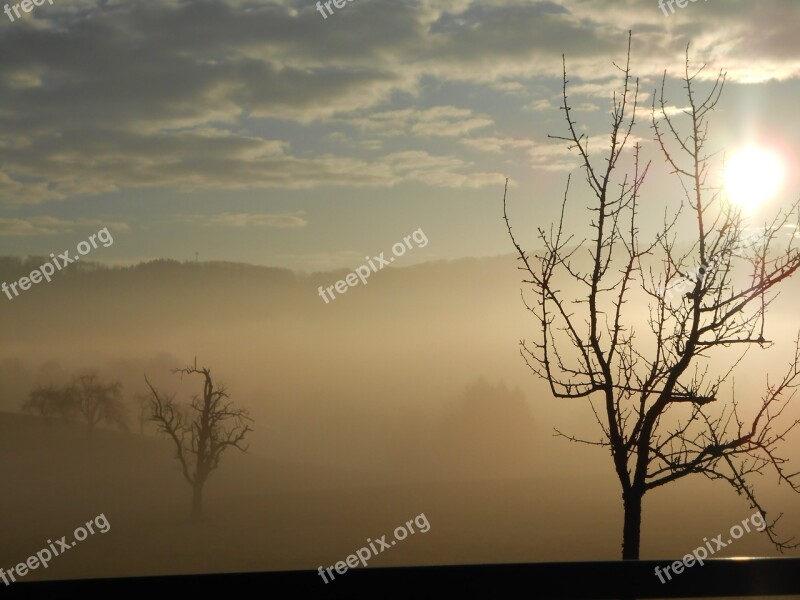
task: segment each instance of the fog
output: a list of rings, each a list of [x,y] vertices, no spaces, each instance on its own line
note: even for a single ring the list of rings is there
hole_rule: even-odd
[[[519,353],[519,339],[535,339],[537,326],[520,301],[521,276],[511,256],[387,268],[326,305],[316,290],[343,277],[343,271],[309,274],[237,264],[159,261],[123,268],[77,265],[4,305],[0,320],[4,332],[0,356],[0,441],[6,474],[1,510],[16,523],[0,550],[0,565],[11,565],[102,512],[111,524],[109,533],[91,537],[29,578],[45,578],[310,568],[331,565],[373,539],[424,512],[432,526],[374,559],[374,566],[619,558],[622,516],[619,486],[607,451],[552,436],[555,429],[595,440],[601,436],[587,402],[554,400],[548,388],[529,371]],[[189,522],[190,492],[170,443],[150,422],[140,422],[136,396],[148,393],[145,374],[155,387],[185,402],[203,391],[201,378],[172,372],[197,360],[252,418],[248,452],[226,451],[206,487],[206,522]],[[645,496],[642,554],[649,557],[681,555],[753,512],[724,483],[688,479]],[[102,427],[87,437],[84,425],[19,412],[32,389],[66,385],[74,374],[87,372],[120,384],[128,410],[128,432]],[[769,372],[782,375],[789,340],[800,323],[784,297],[770,311],[775,349],[752,354],[736,381],[738,399],[751,410]],[[757,480],[765,502],[786,514],[780,529],[790,534],[800,530],[797,499],[767,476]],[[725,554],[775,555],[766,537],[750,533]],[[0,260],[0,276],[9,282],[42,261]],[[783,454],[800,460],[796,437]]]

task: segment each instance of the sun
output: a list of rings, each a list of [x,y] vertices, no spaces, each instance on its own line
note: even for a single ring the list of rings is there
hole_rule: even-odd
[[[726,192],[731,201],[748,211],[753,210],[772,197],[779,191],[783,183],[784,173],[783,161],[776,153],[756,146],[748,146],[734,155],[726,165],[724,176]]]

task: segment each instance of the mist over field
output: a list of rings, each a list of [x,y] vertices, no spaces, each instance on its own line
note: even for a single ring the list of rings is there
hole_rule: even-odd
[[[598,431],[587,402],[551,400],[548,390],[528,370],[518,352],[517,340],[532,337],[532,324],[520,300],[520,275],[511,256],[446,261],[382,270],[368,286],[355,287],[328,305],[317,294],[317,287],[336,281],[343,272],[309,274],[237,264],[160,261],[123,268],[84,265],[4,305],[2,357],[0,364],[0,445],[9,493],[2,496],[2,511],[17,523],[0,552],[0,564],[10,563],[98,514],[105,513],[113,533],[91,536],[75,551],[30,574],[39,578],[316,568],[338,559],[423,512],[432,528],[374,559],[374,565],[394,565],[613,559],[619,554],[620,497],[606,453],[553,437],[553,429],[597,439]],[[171,442],[155,432],[152,423],[140,423],[134,397],[146,391],[144,376],[184,401],[201,390],[197,380],[170,371],[194,362],[195,356],[254,418],[248,453],[228,452],[207,484],[207,522],[198,529],[188,521],[190,489],[181,476]],[[676,556],[750,514],[746,503],[707,481],[688,481],[653,494],[645,508],[643,550],[652,556]],[[89,370],[121,383],[129,411],[129,433],[100,428],[88,439],[84,425],[18,413],[21,405],[35,386],[64,385],[72,374]],[[751,534],[737,541],[727,554],[772,554],[763,536]],[[768,499],[787,512],[784,525],[788,530],[798,522],[792,497],[766,485]],[[777,308],[772,316],[776,333],[795,316]],[[745,371],[768,366],[771,351],[755,354]],[[18,260],[4,259],[2,277],[10,279]],[[757,393],[764,382],[753,376],[744,383]]]

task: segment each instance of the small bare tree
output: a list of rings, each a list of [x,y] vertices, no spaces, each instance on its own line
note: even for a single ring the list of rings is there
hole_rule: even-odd
[[[203,517],[203,489],[211,473],[218,467],[222,453],[229,448],[236,448],[242,451],[248,451],[242,445],[247,433],[253,430],[246,423],[251,420],[246,409],[235,408],[224,387],[214,385],[209,368],[203,367],[199,368],[195,359],[194,365],[172,371],[184,375],[200,375],[203,379],[203,397],[194,396],[189,406],[177,404],[173,395],[168,396],[158,392],[145,376],[151,395],[151,420],[157,424],[159,431],[165,433],[175,444],[177,458],[180,463],[184,477],[192,488],[192,503],[191,516],[194,521],[201,521]]]
[[[569,135],[562,137],[579,154],[591,196],[589,228],[593,237],[582,241],[567,233],[565,220],[569,183],[568,178],[559,223],[537,231],[542,250],[529,257],[512,232],[504,193],[504,220],[535,301],[524,300],[537,325],[539,337],[532,345],[521,341],[521,354],[532,371],[547,382],[554,398],[588,400],[603,436],[596,440],[555,433],[568,439],[609,449],[621,487],[624,511],[622,559],[639,558],[643,495],[647,492],[694,474],[727,482],[765,516],[751,479],[768,468],[798,492],[797,474],[787,472],[778,448],[799,422],[778,420],[799,383],[800,344],[796,338],[787,373],[776,382],[768,379],[765,393],[746,417],[727,382],[750,348],[771,346],[764,336],[767,308],[774,297],[771,289],[794,274],[800,266],[800,255],[791,238],[785,247],[778,247],[777,235],[799,207],[796,201],[761,231],[758,243],[747,242],[742,213],[709,178],[713,155],[706,153],[707,118],[719,100],[726,76],[720,71],[707,96],[697,97],[698,71],[691,70],[687,45],[684,81],[688,107],[675,115],[664,96],[665,72],[660,93],[654,94],[651,115],[656,144],[685,192],[674,212],[665,211],[662,228],[653,239],[642,241],[639,231],[640,191],[651,163],[640,164],[640,144],[633,144],[628,176],[613,178],[629,141],[637,113],[638,83],[630,74],[630,37],[621,93],[614,95],[610,147],[602,165],[590,159],[587,136],[578,133],[568,102],[566,60],[563,71],[563,107]],[[675,236],[682,217],[688,220],[692,241],[682,249]],[[797,545],[778,538],[774,527],[780,516],[768,523],[767,534],[779,550]],[[681,133],[680,118],[686,119],[689,133]],[[637,318],[635,303],[648,308]],[[582,263],[581,250],[588,249],[587,261]],[[722,350],[743,350],[731,356]],[[681,285],[686,293],[671,293]],[[639,341],[643,330],[649,340]]]

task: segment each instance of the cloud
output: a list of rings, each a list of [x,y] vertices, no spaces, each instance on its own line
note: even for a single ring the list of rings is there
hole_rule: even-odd
[[[657,120],[664,118],[664,113],[668,117],[683,114],[690,114],[691,110],[691,106],[684,106],[680,107],[678,106],[665,104],[663,109],[657,105],[654,115]]]
[[[383,163],[404,180],[425,183],[432,186],[458,189],[465,188],[478,188],[490,185],[495,185],[503,181],[503,177],[500,173],[482,172],[472,172],[462,173],[458,171],[470,165],[461,159],[447,156],[434,156],[422,151],[405,151],[391,154],[381,159]]]
[[[540,98],[523,107],[524,110],[538,111],[549,110],[557,109],[558,107],[554,102],[547,98]]]
[[[580,166],[580,157],[577,152],[570,150],[567,144],[560,142],[541,143],[533,140],[491,137],[486,137],[461,141],[466,145],[477,150],[494,154],[509,152],[521,151],[528,160],[532,168],[547,171],[570,171]]]
[[[398,110],[366,113],[362,116],[341,118],[333,121],[354,127],[366,133],[385,136],[399,136],[403,135],[421,137],[429,136],[452,137],[463,136],[471,132],[494,124],[493,120],[486,115],[475,114],[472,110],[450,106],[438,106],[421,110],[413,108]]]
[[[35,204],[55,200],[61,200],[67,197],[65,193],[55,190],[50,184],[45,181],[37,182],[24,182],[15,180],[6,172],[0,169],[0,197],[5,205],[12,206],[30,204]]]
[[[507,150],[524,149],[531,148],[536,144],[531,140],[494,137],[481,137],[461,140],[461,143],[477,150],[485,152],[498,154]]]
[[[546,144],[536,144],[527,150],[530,163],[533,168],[549,171],[571,171],[577,168],[581,165],[581,159],[577,150],[572,150],[563,142],[554,142]]]
[[[114,231],[127,231],[131,228],[127,223],[116,221],[105,221],[98,219],[65,219],[49,216],[33,216],[35,217],[17,218],[0,217],[0,235],[11,236],[45,236],[72,233],[78,230],[93,229],[107,227]]]
[[[471,136],[500,120],[484,108],[453,106],[451,98],[428,108],[395,108],[410,101],[429,103],[427,93],[450,86],[459,92],[459,101],[486,107],[484,92],[520,100],[534,110],[550,110],[562,73],[562,52],[566,57],[576,111],[605,109],[620,75],[612,63],[624,59],[628,29],[634,29],[633,69],[643,82],[653,82],[666,67],[670,75],[680,74],[685,46],[691,40],[693,56],[710,64],[703,77],[713,77],[718,68],[727,68],[730,81],[748,82],[795,79],[800,75],[800,53],[795,40],[796,0],[772,0],[769,10],[751,0],[727,0],[724,11],[712,2],[696,2],[666,18],[652,0],[405,0],[354,3],[336,22],[321,19],[311,1],[167,0],[76,0],[44,6],[0,33],[0,196],[5,205],[33,204],[132,189],[198,190],[294,189],[327,186],[391,186],[406,181],[457,189],[484,185],[498,174],[475,171],[475,165],[429,147],[399,148],[381,142],[399,136],[429,143]],[[371,140],[351,145],[354,157],[340,149],[313,150],[297,144],[293,135],[324,138],[335,127],[351,127]],[[430,157],[434,167],[407,168],[399,152],[420,151]],[[548,82],[538,98],[523,98],[534,82]],[[535,161],[547,155],[530,149]]]
[[[327,186],[390,187],[405,182],[421,182],[437,187],[479,187],[486,174],[467,172],[473,165],[456,157],[436,156],[424,151],[415,152],[420,162],[415,169],[409,169],[403,153],[388,153],[370,160],[327,153],[305,158],[288,153],[288,142],[208,130],[192,130],[154,136],[129,132],[114,135],[119,148],[108,148],[108,135],[98,132],[73,132],[50,139],[34,140],[26,147],[15,152],[4,166],[6,172],[18,176],[3,187],[10,189],[7,199],[13,204],[32,203],[78,195],[96,195],[126,189],[172,189],[184,192],[207,189],[238,190],[274,188],[289,189],[310,189]],[[37,181],[46,178],[48,183]]]
[[[308,225],[308,221],[300,214],[271,214],[249,213],[227,213],[212,215],[183,215],[182,218],[190,222],[206,225],[214,225],[237,228],[250,227],[262,227],[286,229],[291,228],[300,228]]]

